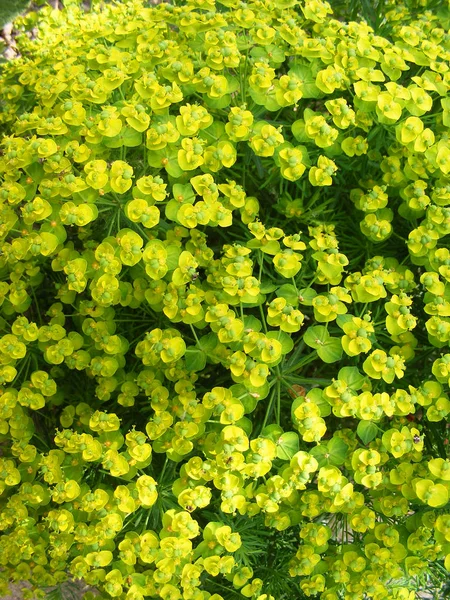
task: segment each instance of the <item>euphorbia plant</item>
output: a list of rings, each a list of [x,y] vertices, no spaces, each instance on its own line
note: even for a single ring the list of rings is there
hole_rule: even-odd
[[[279,600],[314,596],[324,600],[412,600],[422,588],[437,594],[450,568],[450,467],[446,418],[450,412],[450,261],[449,34],[450,12],[443,2],[386,2],[369,24],[358,13],[358,3],[330,4],[321,0],[197,0],[148,7],[139,1],[95,5],[88,13],[71,1],[61,12],[47,8],[17,20],[19,57],[2,67],[0,190],[0,385],[0,528],[0,576],[6,589],[8,580],[28,580],[38,589],[81,577],[107,598],[180,600]],[[37,24],[36,40],[24,32]]]

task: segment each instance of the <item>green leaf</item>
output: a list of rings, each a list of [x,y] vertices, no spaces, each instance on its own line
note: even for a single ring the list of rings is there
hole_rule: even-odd
[[[259,293],[256,297],[253,302],[247,302],[243,300],[242,299],[242,304],[247,308],[252,308],[257,307],[263,304],[266,300],[266,295],[262,294]]]
[[[30,3],[30,0],[2,0],[0,3],[0,28],[4,26],[5,24],[10,22],[27,8]]]
[[[326,444],[319,444],[309,450],[309,453],[317,460],[319,468],[325,467],[330,464],[328,457],[328,449]]]
[[[280,438],[283,433],[283,429],[278,425],[276,424],[272,424],[265,427],[264,428],[261,432],[260,437],[262,437],[270,439],[276,443]]]
[[[350,322],[352,321],[353,317],[353,316],[349,314],[345,314],[343,315],[339,315],[336,320],[337,325],[342,328],[345,323]]]
[[[370,421],[360,421],[357,427],[357,434],[364,444],[368,444],[369,443],[376,438],[378,430],[378,426],[374,423]]]
[[[40,468],[39,459],[35,459],[32,463],[23,463],[19,464],[17,468],[21,476],[21,482],[23,483],[27,482],[31,482],[35,479],[37,470]],[[46,496],[46,498],[48,494],[47,504],[50,500],[50,496],[48,490]],[[42,502],[36,499],[36,502],[42,506]]]
[[[232,393],[234,398],[238,399],[244,407],[246,415],[254,411],[259,401],[267,395],[265,387],[248,389],[242,384],[235,384],[229,387]],[[267,384],[267,394],[269,390],[269,388]]]
[[[296,288],[291,284],[284,284],[278,288],[276,293],[277,297],[284,298],[286,302],[294,306],[298,306],[298,294]]]
[[[203,100],[206,105],[211,108],[216,109],[222,109],[228,107],[231,103],[231,96],[230,94],[226,94],[220,98],[216,99],[209,98],[208,96],[204,96]]]
[[[259,59],[263,58],[269,60],[271,64],[276,63],[282,63],[285,59],[285,55],[284,51],[280,48],[274,45],[270,45],[263,47],[253,47],[250,52],[250,55],[254,58]]]
[[[253,427],[253,424],[251,420],[246,417],[242,417],[242,418],[237,421],[236,421],[235,425],[238,427],[242,428],[246,433],[249,437],[251,435]]]
[[[290,71],[299,77],[303,82],[301,87],[303,94],[303,98],[319,98],[324,96],[321,90],[317,87],[315,83],[316,73],[312,70],[310,65],[300,65],[298,64],[291,67]]]
[[[248,391],[244,396],[240,396],[240,401],[244,407],[244,410],[245,414],[249,414],[253,412],[255,409],[258,403],[258,399],[254,396],[252,396]]]
[[[228,84],[228,90],[230,94],[234,93],[240,89],[240,82],[239,78],[233,76],[227,73],[226,77]]]
[[[266,382],[263,386],[256,388],[252,386],[247,387],[242,384],[234,384],[229,388],[233,395],[233,397],[239,400],[243,404],[246,414],[253,412],[259,402],[268,396],[270,389],[269,384]]]
[[[218,141],[228,140],[225,130],[225,124],[220,121],[214,120],[212,124],[207,128],[202,130],[198,133],[198,137],[207,141],[211,145],[215,145]]]
[[[271,339],[274,339],[280,342],[282,347],[282,354],[285,355],[289,353],[294,348],[294,343],[290,335],[285,332],[280,330],[276,331],[269,331],[266,336]]]
[[[133,584],[138,586],[142,586],[142,587],[146,585],[147,578],[144,574],[140,573],[133,573],[131,576]]]
[[[261,321],[252,315],[245,315],[244,318],[244,323],[245,329],[250,329],[257,332],[261,331],[262,325]]]
[[[312,301],[316,296],[317,295],[316,291],[310,288],[303,288],[298,291],[298,296],[299,302],[303,305],[307,306],[311,306],[312,305]]]
[[[324,346],[324,345],[330,338],[327,328],[324,326],[310,326],[305,332],[303,336],[303,341],[309,346],[315,349],[318,349]]]
[[[300,145],[296,147],[296,148],[302,152],[302,160],[303,164],[307,167],[311,167],[312,165],[308,150],[306,146]]]
[[[207,354],[212,353],[216,347],[218,343],[218,338],[216,333],[211,332],[199,338],[199,347]]]
[[[165,215],[167,219],[174,222],[178,222],[177,219],[177,214],[180,207],[180,205],[177,201],[172,199],[167,204],[165,208]]]
[[[44,178],[45,174],[43,167],[40,163],[34,162],[24,168],[25,172],[30,176],[34,183],[39,184],[42,180]]]
[[[125,440],[124,437],[120,431],[114,431],[112,432],[105,432],[99,435],[97,439],[103,444],[107,442],[107,446],[113,450],[117,450],[121,448]]]
[[[187,347],[184,358],[186,365],[186,369],[189,371],[200,371],[204,369],[206,365],[206,353],[202,350],[198,348],[194,347]]]
[[[182,176],[184,172],[178,164],[178,151],[177,147],[167,146],[159,151],[152,151],[147,154],[148,165],[160,169],[164,168],[171,177],[178,178]],[[165,161],[167,158],[167,164]]]
[[[274,90],[267,92],[264,96],[264,105],[267,110],[273,112],[278,111],[281,107],[276,98],[275,90]],[[251,91],[250,94],[251,96]]]
[[[361,389],[366,381],[368,380],[367,376],[361,374],[357,368],[358,367],[343,367],[338,373],[338,379],[346,382],[348,386],[352,389],[356,391]]]
[[[327,456],[328,452],[328,448],[326,444],[318,444],[308,451],[318,462],[320,468],[327,467],[330,463]]]
[[[347,444],[342,439],[334,436],[327,444],[319,444],[308,451],[317,461],[319,463],[319,467],[323,467],[331,465],[335,466],[339,466],[343,464],[347,458],[348,448]]]
[[[306,135],[305,130],[305,122],[303,119],[299,119],[294,122],[291,127],[292,133],[295,139],[300,142],[306,142],[310,141],[310,138]]]
[[[106,147],[111,148],[118,148],[123,146],[128,147],[136,147],[141,145],[142,141],[142,137],[141,133],[129,127],[124,127],[118,135],[108,139],[104,139],[103,143]]]
[[[259,156],[255,155],[253,151],[252,151],[249,146],[248,149],[250,153],[250,158],[249,162],[253,164],[256,170],[256,173],[259,179],[263,179],[265,176],[265,171],[263,167],[261,159]]]
[[[323,417],[331,415],[331,407],[329,403],[326,399],[323,394],[323,390],[320,388],[313,388],[307,392],[306,397],[314,402],[320,409],[320,416]]]
[[[328,448],[329,460],[330,463],[336,466],[342,465],[345,461],[348,455],[348,446],[341,438],[337,437],[333,437],[327,444]]]
[[[173,185],[172,192],[173,197],[180,205],[186,203],[192,204],[195,202],[196,196],[193,188],[191,184],[186,184],[184,185],[178,183]]]
[[[169,244],[171,245],[166,246],[167,258],[166,264],[170,272],[178,267],[178,263],[179,257],[181,252],[179,247],[173,244]]]
[[[279,437],[277,441],[277,457],[283,460],[290,460],[299,450],[299,437],[297,433],[293,432],[286,432]]]
[[[338,338],[330,338],[322,345],[317,348],[317,353],[323,362],[327,363],[331,363],[336,362],[342,358],[343,351],[340,339]]]
[[[277,290],[277,286],[269,281],[265,280],[267,281],[263,281],[260,288],[260,292],[263,294],[268,294],[276,290]]]

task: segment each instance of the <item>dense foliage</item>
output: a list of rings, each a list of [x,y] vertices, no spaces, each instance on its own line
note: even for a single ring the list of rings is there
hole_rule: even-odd
[[[450,371],[450,145],[450,46],[448,2],[391,1],[358,17],[357,2],[330,5],[322,0],[199,0],[148,7],[137,1],[97,5],[87,13],[73,3],[60,12],[46,8],[16,21],[22,31],[40,25],[35,41],[23,33],[17,41],[22,56],[1,68],[0,255],[0,576],[5,590],[8,580],[27,580],[43,588],[77,577],[100,589],[103,598],[184,600],[290,600],[312,596],[325,600],[412,600],[421,588],[439,589],[450,567],[450,467],[447,424]]]

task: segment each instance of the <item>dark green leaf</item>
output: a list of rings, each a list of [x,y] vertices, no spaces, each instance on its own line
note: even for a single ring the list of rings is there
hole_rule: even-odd
[[[353,317],[354,316],[347,314],[343,314],[345,315],[339,315],[336,320],[337,325],[342,328],[345,323],[350,322],[352,321]]]
[[[269,281],[266,280],[262,282],[260,289],[261,293],[266,294],[268,294],[276,290],[277,290],[277,285],[274,284]]]
[[[257,332],[261,331],[262,325],[261,321],[252,315],[248,315],[244,316],[244,321],[245,329],[250,329]]]
[[[243,384],[235,384],[230,387],[230,391],[232,392],[234,398],[238,398],[244,407],[246,415],[254,411],[260,398],[260,397],[250,390],[247,390]]]
[[[289,284],[284,284],[278,288],[276,293],[277,297],[283,298],[290,304],[294,306],[298,306],[298,294],[296,289],[293,285]]]
[[[339,437],[333,437],[327,444],[328,448],[329,460],[330,463],[336,466],[342,465],[345,461],[348,455],[348,447],[346,443]]]
[[[277,457],[283,460],[290,460],[299,450],[299,437],[297,433],[293,432],[286,432],[279,437],[277,441]]]
[[[262,431],[260,435],[261,437],[268,438],[277,443],[277,442],[282,434],[283,434],[283,430],[279,425],[275,424],[271,424],[271,425],[266,426]]]
[[[185,203],[194,204],[196,196],[192,185],[188,184],[182,185],[184,184],[174,184],[172,189],[172,193],[173,197],[176,201],[180,203],[180,205]]]
[[[326,444],[319,444],[309,450],[309,453],[317,460],[319,468],[325,467],[330,464],[328,457],[328,449]]]
[[[166,263],[170,272],[178,267],[178,263],[179,257],[181,252],[179,247],[173,244],[171,244],[166,247],[167,256]]]
[[[200,371],[204,369],[206,365],[206,353],[200,349],[195,347],[188,347],[185,353],[184,357],[186,365],[186,369],[189,371]]]
[[[216,333],[211,332],[206,335],[202,336],[199,341],[199,345],[201,349],[207,354],[212,353],[216,347],[218,343],[218,338]]]
[[[243,417],[234,423],[236,426],[242,428],[246,433],[249,437],[251,435],[253,427],[253,424],[251,420],[246,417]]]
[[[327,363],[331,363],[336,362],[342,358],[343,351],[340,339],[338,338],[329,338],[325,343],[317,348],[317,353],[323,362]]]
[[[171,221],[177,222],[177,214],[181,204],[176,201],[177,200],[171,199],[167,204],[165,208],[165,216]]]
[[[298,289],[298,294],[299,302],[304,305],[308,306],[312,306],[312,301],[315,297],[318,294],[311,288],[303,288],[299,290]]]
[[[367,376],[362,375],[356,367],[345,367],[339,370],[338,379],[346,382],[348,386],[352,389],[356,391],[361,389],[366,381],[368,380]]]
[[[365,445],[369,443],[376,438],[377,432],[378,432],[378,428],[376,424],[370,421],[360,421],[357,428],[357,434]]]
[[[303,341],[309,346],[315,349],[318,349],[324,346],[325,342],[327,342],[330,338],[327,328],[324,326],[310,326],[306,331],[303,337]]]
[[[292,133],[295,139],[300,142],[308,142],[310,138],[306,135],[305,130],[305,122],[303,119],[299,119],[294,122],[291,127]]]
[[[129,127],[124,127],[120,133],[116,136],[111,138],[104,139],[103,143],[106,147],[113,148],[118,148],[123,146],[128,147],[136,147],[141,145],[142,141],[142,134]]]

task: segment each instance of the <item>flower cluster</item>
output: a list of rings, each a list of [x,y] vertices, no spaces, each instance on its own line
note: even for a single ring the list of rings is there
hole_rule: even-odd
[[[315,597],[324,600],[414,600],[417,590],[441,587],[450,568],[450,461],[447,418],[450,413],[450,142],[450,62],[449,6],[429,0],[386,1],[371,22],[323,0],[196,0],[148,7],[142,0],[95,4],[89,12],[73,0],[60,12],[47,7],[17,20],[19,58],[1,66],[0,147],[0,596],[10,581],[29,580],[36,590],[80,578],[98,589],[101,598],[183,600],[274,600]],[[35,39],[25,34],[36,25]]]

